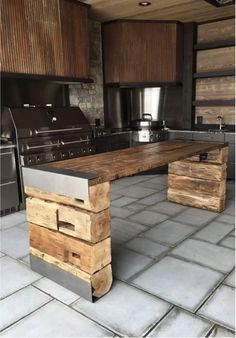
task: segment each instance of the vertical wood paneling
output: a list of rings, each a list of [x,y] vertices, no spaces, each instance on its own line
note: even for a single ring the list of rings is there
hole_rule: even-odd
[[[63,0],[60,0],[61,24],[61,28],[63,47],[64,76],[73,76],[78,77],[85,78],[89,77],[89,55],[88,32],[88,8],[79,4]]]

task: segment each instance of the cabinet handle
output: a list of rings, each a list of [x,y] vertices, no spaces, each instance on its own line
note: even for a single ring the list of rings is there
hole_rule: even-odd
[[[0,183],[0,186],[4,186],[9,185],[17,182],[15,181],[11,181],[4,183]]]

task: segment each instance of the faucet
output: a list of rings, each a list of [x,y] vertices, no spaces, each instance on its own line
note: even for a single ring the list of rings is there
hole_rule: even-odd
[[[218,122],[219,120],[219,130],[222,130],[225,126],[225,125],[223,121],[223,117],[222,116],[218,116],[217,119]]]

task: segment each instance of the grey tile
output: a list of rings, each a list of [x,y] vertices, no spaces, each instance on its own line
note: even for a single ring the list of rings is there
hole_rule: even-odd
[[[24,223],[17,225],[16,227],[28,232],[29,231],[29,227],[28,222],[24,222]]]
[[[130,216],[130,218],[132,221],[136,221],[142,224],[148,225],[150,227],[163,221],[167,219],[170,216],[165,215],[155,212],[147,210],[145,210],[140,212],[133,214],[135,215]]]
[[[52,298],[42,292],[31,286],[29,286],[11,295],[0,301],[0,330],[2,330],[34,311],[51,300]]]
[[[110,211],[112,217],[115,217],[126,218],[134,213],[134,211],[125,209],[123,206],[123,208],[119,208],[114,206],[111,206]]]
[[[54,300],[20,321],[2,333],[2,336],[7,337],[25,337],[26,334],[29,337],[98,337],[111,336],[112,334],[85,317],[63,304],[55,300]]]
[[[221,241],[220,244],[221,245],[225,247],[232,248],[230,249],[235,249],[235,238],[230,236],[228,236],[228,237]]]
[[[1,251],[6,254],[12,257],[17,258],[23,257],[27,255],[29,252],[29,237],[27,232],[17,227],[13,227],[5,230],[0,233],[1,239]]]
[[[223,213],[228,214],[234,216],[235,216],[235,201],[228,201],[228,204],[227,202],[226,207]]]
[[[173,254],[204,265],[209,267],[226,273],[233,269],[234,265],[234,252],[233,250],[209,243],[204,242],[197,240],[192,239],[188,239],[178,247],[172,250]]]
[[[138,203],[135,202],[135,203],[130,204],[126,206],[126,210],[127,209],[135,211],[133,212],[138,211],[138,212],[144,209],[145,207],[146,209],[146,206],[142,204]]]
[[[121,207],[125,206],[134,202],[138,199],[134,198],[128,197],[125,196],[120,197],[122,198],[116,199],[116,200],[112,202],[112,206]]]
[[[215,326],[215,327],[209,336],[210,337],[221,337],[219,338],[228,337],[235,337],[235,333],[224,328],[219,326]]]
[[[235,230],[234,230],[228,235],[233,236],[235,237]]]
[[[4,256],[5,254],[1,252],[0,253],[0,258]]]
[[[235,217],[231,215],[221,213],[215,220],[215,221],[220,222],[221,222],[234,225],[235,227]]]
[[[140,224],[131,222],[121,219],[117,218],[113,218],[111,222],[112,234],[111,233],[112,242],[118,243],[122,243],[127,241],[131,239],[142,232],[149,228],[148,227]]]
[[[110,189],[112,195],[114,194],[112,193],[123,195],[119,193],[120,189],[122,189],[122,187],[114,184],[112,183],[111,182]]]
[[[21,213],[26,215],[26,209],[22,210],[20,210],[20,214]]]
[[[26,264],[26,265],[30,266],[30,258],[29,254],[25,256],[20,259],[20,260]]]
[[[166,175],[157,175],[157,176],[152,178],[147,181],[148,182],[153,183],[153,186],[155,186],[155,184],[160,185],[168,186],[167,185],[168,176]]]
[[[134,279],[133,283],[153,294],[169,301],[174,304],[179,305],[185,308],[192,310],[196,309],[215,285],[217,284],[222,277],[221,273],[209,269],[195,264],[187,262],[171,257],[166,257],[148,269],[139,276]]]
[[[154,191],[156,190],[147,188],[140,187],[133,185],[132,186],[126,187],[119,190],[119,194],[121,194],[129,197],[138,198],[142,198],[150,195],[156,192]]]
[[[169,310],[170,306],[169,304],[131,286],[119,282],[115,282],[110,292],[93,304],[81,299],[73,305],[78,311],[95,320],[119,334],[132,337],[140,337],[151,328],[154,323],[161,319],[162,316]]]
[[[170,220],[168,220],[147,231],[142,235],[146,238],[148,238],[155,241],[165,243],[169,245],[174,245],[186,238],[189,235],[196,231],[196,228],[189,225],[182,224],[177,222],[174,222]]]
[[[145,198],[139,200],[139,203],[143,204],[147,206],[150,206],[162,201],[166,200],[166,190],[165,193],[161,192],[153,194]]]
[[[128,186],[135,184],[137,184],[141,182],[145,181],[149,178],[144,175],[136,175],[132,176],[126,177],[120,179],[116,181],[115,182],[120,185],[125,187]]]
[[[32,284],[44,292],[64,303],[68,305],[70,304],[79,298],[78,294],[76,294],[65,288],[47,278],[43,278]]]
[[[125,245],[126,247],[144,255],[155,258],[162,254],[168,250],[168,247],[152,241],[148,239],[140,237],[139,237],[132,240]]]
[[[2,230],[7,229],[16,225],[19,224],[26,222],[26,218],[25,214],[24,214],[20,212],[17,212],[3,217],[1,217],[0,222],[0,227]]]
[[[111,196],[111,201],[115,201],[115,200],[120,198],[121,196],[122,198],[122,195],[114,193],[112,193]]]
[[[145,181],[137,184],[139,185],[137,186],[141,187],[155,189],[156,192],[160,192],[161,191],[166,190],[166,185],[154,183],[150,181]]]
[[[40,275],[30,270],[26,265],[15,260],[5,256],[0,259],[1,269],[1,275],[0,277],[1,279],[0,298],[3,298],[24,287],[30,284],[35,281],[41,277]]]
[[[202,226],[206,224],[215,218],[216,218],[217,215],[218,214],[210,211],[206,211],[201,209],[192,208],[188,208],[188,209],[184,211],[174,218],[174,220],[187,224],[188,224],[201,227]]]
[[[174,203],[168,201],[164,201],[150,207],[150,210],[156,211],[158,212],[172,216],[186,209],[186,207],[182,205]]]
[[[175,308],[155,327],[155,328],[147,337],[205,337],[205,336],[211,327],[210,323],[194,315],[179,309]]]
[[[230,286],[235,287],[235,268],[231,273],[226,279],[224,282],[226,284]]]
[[[229,286],[223,285],[214,292],[214,293],[198,312],[200,314],[205,317],[231,329],[235,329],[235,290]]]
[[[218,242],[226,236],[234,227],[233,225],[221,223],[214,221],[213,222],[206,226],[201,230],[194,235],[195,238],[202,239],[213,243],[217,243]]]
[[[117,247],[113,250],[112,255],[112,267],[114,276],[122,280],[126,280],[133,276],[135,274],[139,272],[147,266],[152,263],[152,259],[132,251],[123,247]]]

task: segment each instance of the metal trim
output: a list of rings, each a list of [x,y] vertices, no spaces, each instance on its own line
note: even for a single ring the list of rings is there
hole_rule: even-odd
[[[69,170],[70,169],[61,169],[50,167],[43,165],[28,167],[22,167],[23,178],[24,186],[28,186],[48,192],[78,199],[83,200],[89,200],[89,180],[97,177],[97,175],[93,174]]]

